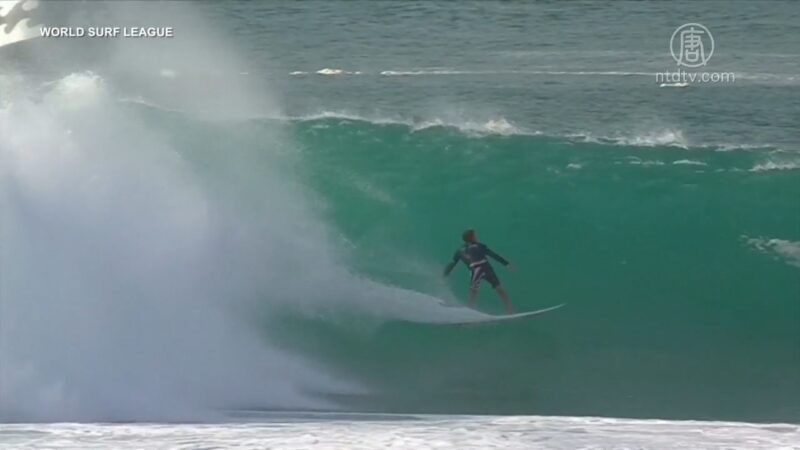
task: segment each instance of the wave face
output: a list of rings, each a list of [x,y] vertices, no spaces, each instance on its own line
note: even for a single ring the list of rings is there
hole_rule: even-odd
[[[227,408],[294,408],[463,413],[520,413],[796,421],[798,385],[790,375],[800,370],[797,317],[800,171],[785,167],[794,155],[777,150],[738,150],[661,145],[635,146],[616,141],[501,133],[438,125],[414,125],[332,117],[211,122],[204,118],[111,98],[111,87],[95,74],[71,74],[52,86],[43,99],[10,105],[1,114],[4,209],[2,367],[3,420],[97,420],[203,418]],[[447,282],[439,276],[465,227],[476,227],[481,238],[516,265],[516,274],[497,269],[519,312],[567,302],[566,308],[530,320],[492,325],[453,326],[485,317],[459,306],[466,295],[467,276],[459,266]],[[500,300],[484,286],[478,307],[489,314],[502,312]]]
[[[569,414],[781,420],[800,418],[796,401],[800,391],[795,374],[800,372],[800,316],[798,267],[800,170],[762,170],[771,158],[787,157],[780,152],[628,145],[543,136],[466,133],[450,126],[415,130],[410,126],[331,117],[294,122],[292,129],[303,148],[304,177],[328,206],[327,218],[347,238],[351,269],[380,282],[435,294],[442,287],[438,272],[457,246],[461,229],[475,226],[481,239],[516,264],[517,273],[498,272],[518,310],[531,310],[565,302],[567,307],[529,321],[490,326],[455,327],[397,322],[364,333],[316,321],[289,322],[284,331],[293,344],[373,387],[374,395],[345,398],[363,407],[416,411]],[[485,286],[478,299],[481,310],[500,313],[503,303]],[[460,298],[466,297],[467,274],[459,266],[448,284]]]

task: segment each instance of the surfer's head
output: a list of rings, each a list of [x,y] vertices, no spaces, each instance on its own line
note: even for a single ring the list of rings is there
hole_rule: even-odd
[[[465,230],[462,234],[462,238],[465,243],[471,243],[476,241],[476,235],[475,230],[470,228],[470,229]]]

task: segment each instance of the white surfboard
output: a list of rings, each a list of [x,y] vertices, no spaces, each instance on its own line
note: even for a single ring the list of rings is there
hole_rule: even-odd
[[[562,303],[554,306],[538,310],[505,315],[487,315],[484,317],[457,322],[452,322],[448,324],[460,325],[475,324],[496,323],[496,322],[513,320],[526,318],[541,314],[558,309],[566,305],[566,303]]]

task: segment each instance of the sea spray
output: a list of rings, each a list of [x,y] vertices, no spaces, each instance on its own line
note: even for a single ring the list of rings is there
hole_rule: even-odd
[[[348,385],[333,380],[325,370],[271,345],[240,316],[258,306],[271,281],[282,277],[269,269],[281,250],[263,238],[264,228],[248,227],[248,218],[229,214],[235,206],[218,204],[164,132],[115,101],[135,86],[137,92],[170,92],[161,98],[213,121],[275,108],[261,86],[238,84],[234,86],[209,85],[209,75],[184,79],[180,90],[149,82],[149,73],[158,73],[166,60],[171,67],[200,69],[202,56],[217,54],[216,62],[234,68],[236,56],[185,5],[167,5],[157,11],[132,10],[128,5],[99,4],[110,16],[151,15],[152,22],[173,20],[183,26],[184,38],[159,44],[157,51],[121,41],[105,42],[115,51],[85,55],[95,49],[50,41],[68,52],[63,59],[50,59],[51,53],[24,46],[21,55],[48,73],[63,73],[56,79],[34,89],[24,73],[4,73],[6,96],[0,115],[0,197],[3,206],[0,302],[0,421],[53,420],[200,419],[214,416],[219,409],[258,405],[264,407],[318,407],[327,403],[304,392],[345,389]],[[273,231],[287,223],[314,223],[297,208],[283,210],[278,203],[295,204],[289,191],[272,190]],[[61,65],[68,54],[78,59],[94,58],[95,72],[66,72]],[[279,146],[280,137],[266,136],[263,150]],[[228,158],[235,160],[242,157],[232,148]]]
[[[4,420],[113,420],[137,418],[201,418],[219,408],[253,404],[293,406],[317,404],[301,393],[302,386],[326,386],[326,375],[265,343],[233,313],[253,300],[246,294],[261,285],[259,279],[242,279],[237,268],[251,263],[240,239],[228,237],[235,232],[230,219],[221,217],[178,154],[155,133],[114,104],[101,78],[91,74],[74,74],[62,79],[40,103],[23,100],[2,111],[3,215],[2,355],[2,416]]]

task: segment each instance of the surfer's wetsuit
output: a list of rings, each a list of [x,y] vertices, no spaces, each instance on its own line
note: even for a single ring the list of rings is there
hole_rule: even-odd
[[[486,257],[489,256],[504,265],[509,265],[508,261],[487,247],[485,244],[476,242],[466,244],[455,252],[452,260],[445,268],[444,275],[448,275],[460,260],[468,267],[471,273],[470,289],[477,289],[481,281],[485,279],[495,288],[499,286],[500,282],[493,268]]]

